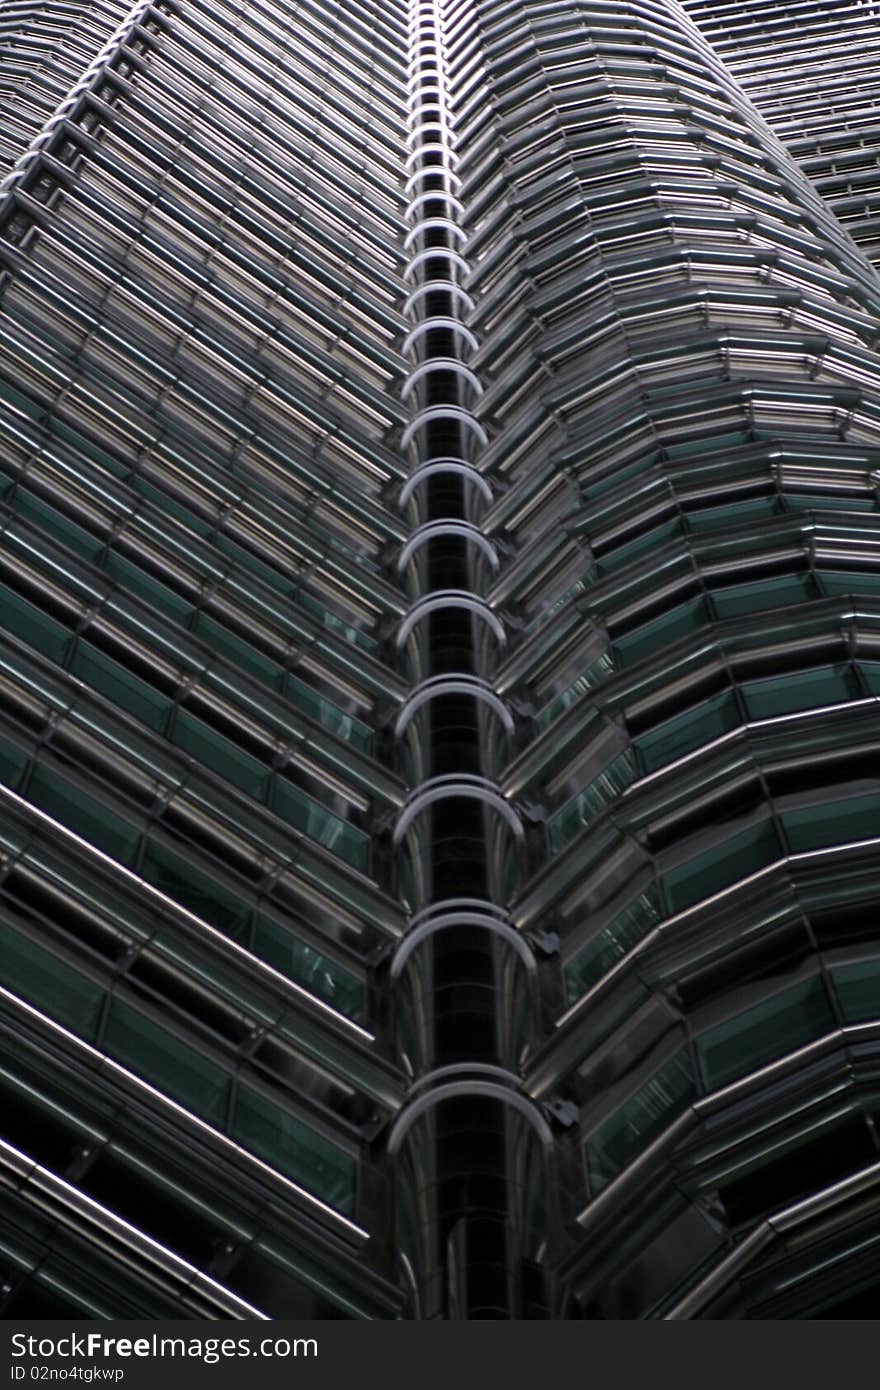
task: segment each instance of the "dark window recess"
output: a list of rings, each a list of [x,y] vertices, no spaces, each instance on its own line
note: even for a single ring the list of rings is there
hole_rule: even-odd
[[[858,1116],[770,1163],[760,1165],[743,1177],[727,1184],[719,1191],[730,1225],[736,1227],[777,1210],[846,1177],[850,1173],[877,1160],[877,1152],[864,1119]]]
[[[113,1152],[102,1153],[78,1184],[93,1198],[185,1259],[201,1267],[208,1263],[222,1243],[223,1235],[209,1219],[151,1179],[140,1166],[133,1167]]]

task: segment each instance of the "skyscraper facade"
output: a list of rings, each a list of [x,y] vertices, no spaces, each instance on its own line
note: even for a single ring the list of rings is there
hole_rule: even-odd
[[[236,0],[48,1],[0,8],[0,83],[9,113],[0,136],[0,414],[2,1109],[4,1315],[550,1319],[857,1316],[880,1283],[878,712],[880,693],[880,322],[870,70],[850,43],[851,85],[823,46],[843,26],[879,43],[874,5],[704,5],[666,0],[378,0],[367,4]]]

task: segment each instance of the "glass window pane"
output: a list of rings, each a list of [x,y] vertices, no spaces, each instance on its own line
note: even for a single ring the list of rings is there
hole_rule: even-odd
[[[337,964],[304,943],[282,924],[266,917],[257,916],[253,951],[283,974],[352,1019],[359,1021],[363,1018],[364,1004],[364,990],[361,981]]]
[[[830,972],[840,1005],[845,1023],[862,1023],[880,1019],[880,959],[874,959],[833,967]]]
[[[808,575],[788,575],[732,586],[712,592],[712,604],[719,618],[724,619],[752,612],[806,602],[816,596],[816,589]]]
[[[32,774],[27,790],[28,799],[54,819],[59,821],[82,838],[123,864],[132,864],[141,836],[141,829],[121,817],[115,808],[105,805],[65,779],[56,772],[38,764]]]
[[[748,499],[688,513],[687,518],[688,529],[698,533],[707,530],[743,525],[751,521],[772,517],[778,514],[778,509],[775,499],[770,497]]]
[[[824,847],[880,837],[880,792],[785,811],[781,817],[788,843],[793,852],[801,852]]]
[[[270,797],[271,808],[287,822],[325,846],[347,862],[358,868],[366,868],[369,842],[362,833],[339,818],[281,776],[275,776]]]
[[[620,665],[627,666],[681,638],[696,632],[712,618],[707,605],[701,598],[679,605],[660,617],[644,624],[634,631],[616,639],[614,643],[614,649]]]
[[[880,594],[880,574],[860,571],[836,572],[822,570],[818,576],[822,592],[830,596],[856,594],[865,594],[875,596]]]
[[[229,890],[159,842],[151,838],[145,847],[141,872],[143,878],[219,930],[234,936],[245,925],[250,909]]]
[[[141,1013],[120,1000],[113,1000],[103,1036],[104,1051],[135,1073],[197,1114],[219,1126],[225,1124],[228,1077],[222,1068]]]
[[[638,943],[661,918],[659,894],[653,889],[638,898],[614,918],[612,922],[578,952],[564,968],[568,1001],[573,1003],[604,975]]]
[[[254,797],[260,799],[264,797],[268,781],[269,771],[265,765],[239,748],[205,722],[184,710],[178,710],[174,722],[171,740],[198,760]]]
[[[234,1136],[242,1145],[285,1173],[297,1183],[339,1211],[349,1215],[354,1208],[355,1163],[353,1158],[279,1106],[247,1086],[241,1086],[238,1092],[233,1129]]]
[[[744,683],[742,689],[749,715],[758,719],[841,702],[857,697],[859,693],[857,678],[851,668],[845,665],[816,667],[802,672],[786,673],[781,676]]]
[[[700,1035],[696,1040],[696,1050],[701,1074],[707,1087],[714,1089],[765,1065],[830,1030],[835,1022],[820,977],[816,976],[768,999]]]
[[[101,987],[50,952],[4,922],[0,922],[0,951],[3,985],[87,1040],[94,1038],[104,992]]]
[[[596,1193],[643,1151],[651,1141],[672,1123],[696,1093],[690,1060],[686,1051],[682,1050],[671,1058],[589,1137],[586,1148],[588,1171],[592,1193]]]
[[[80,639],[70,665],[71,672],[113,702],[126,710],[152,729],[160,729],[171,703],[169,699],[151,688],[148,684],[125,669],[121,664],[110,658],[89,642]]]
[[[596,567],[600,577],[617,570],[682,534],[682,524],[678,517],[665,522],[633,540],[609,551],[597,560]]]
[[[705,852],[665,873],[663,880],[670,912],[681,911],[704,898],[709,897],[781,857],[781,847],[771,822],[764,821],[731,837]]]
[[[548,821],[548,836],[551,850],[558,851],[567,844],[587,825],[621,792],[633,781],[635,775],[631,755],[625,751],[612,761],[604,771]]]
[[[647,732],[634,741],[643,772],[647,774],[699,747],[710,742],[736,726],[740,719],[734,694],[729,691],[704,702]]]
[[[15,790],[18,786],[24,771],[30,761],[31,753],[9,740],[4,738],[0,743],[0,783],[8,788]]]
[[[262,653],[247,641],[241,638],[204,613],[200,613],[194,625],[195,633],[216,652],[241,669],[249,673],[273,689],[280,689],[285,671],[281,665]]]
[[[0,584],[0,610],[3,628],[21,639],[30,646],[56,662],[62,663],[72,638],[71,632],[59,622],[45,614],[38,608],[5,585]]]
[[[104,570],[125,592],[144,601],[176,622],[186,625],[193,612],[193,605],[191,601],[178,595],[166,585],[161,583],[148,574],[143,569],[112,551],[107,556],[104,563]]]

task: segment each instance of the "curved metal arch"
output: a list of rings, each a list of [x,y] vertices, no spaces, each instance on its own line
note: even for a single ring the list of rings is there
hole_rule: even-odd
[[[468,346],[475,351],[479,345],[478,341],[471,331],[459,319],[446,315],[437,315],[424,319],[412,329],[403,343],[402,352],[407,354],[418,339],[432,329],[446,329],[464,339]]]
[[[493,570],[497,571],[501,565],[494,546],[472,523],[459,519],[428,521],[417,528],[411,535],[402,549],[397,562],[397,572],[401,573],[417,551],[432,540],[446,536],[457,536],[469,543],[476,545],[483,553]]]
[[[485,621],[501,645],[506,642],[506,633],[500,620],[482,599],[466,590],[440,590],[432,593],[418,600],[411,608],[400,624],[396,638],[396,649],[401,649],[417,624],[432,612],[448,607],[464,607]]]
[[[475,307],[474,302],[467,292],[453,281],[449,280],[433,280],[417,286],[409,296],[404,305],[403,310],[404,315],[410,315],[417,301],[430,293],[437,292],[448,293],[457,297],[468,311],[472,311]]]
[[[450,694],[465,694],[484,702],[497,714],[508,733],[514,733],[514,722],[509,710],[503,701],[487,683],[479,678],[465,673],[452,673],[447,675],[431,677],[417,685],[410,693],[399,712],[394,728],[394,736],[400,738],[418,710],[435,698]]]
[[[391,1157],[395,1155],[413,1124],[425,1113],[447,1099],[460,1098],[468,1096],[483,1096],[509,1105],[518,1111],[534,1129],[544,1149],[549,1153],[553,1147],[553,1137],[548,1123],[536,1105],[519,1092],[499,1082],[475,1077],[456,1081],[446,1082],[406,1104],[397,1117],[389,1135],[388,1152]]]
[[[425,922],[404,937],[398,945],[391,962],[390,976],[393,981],[399,979],[409,959],[422,943],[438,932],[454,927],[465,926],[484,929],[498,936],[508,944],[522,961],[529,976],[536,977],[537,965],[528,943],[510,925],[488,915],[474,912],[459,912],[442,915]]]
[[[428,190],[410,201],[405,210],[407,221],[420,205],[433,200],[447,202],[460,217],[464,214],[464,205],[453,194],[438,190]]]
[[[447,418],[456,420],[475,434],[481,445],[486,446],[489,439],[483,428],[470,411],[455,405],[440,405],[428,407],[420,411],[407,426],[402,439],[402,448],[407,448],[420,428],[435,420]]]
[[[405,252],[409,251],[419,236],[424,232],[430,230],[441,230],[455,234],[460,240],[460,244],[465,244],[468,239],[466,234],[460,226],[451,218],[439,217],[429,217],[422,220],[414,225],[407,234],[403,248]],[[431,249],[442,250],[440,247]]]
[[[444,357],[434,357],[423,362],[408,373],[401,391],[401,400],[406,401],[420,380],[436,371],[450,371],[464,379],[479,397],[485,393],[481,382],[472,369],[457,359]]]
[[[458,189],[462,188],[462,179],[451,169],[438,166],[428,166],[414,172],[407,181],[404,188],[404,193],[408,195],[412,191],[419,180],[426,176],[440,174]]]
[[[427,98],[445,110],[448,108],[449,89],[438,80],[442,76],[438,73],[425,74],[421,72],[412,74],[407,83],[407,94],[406,99],[408,114],[414,111],[417,103]]]
[[[430,477],[442,472],[450,472],[458,474],[464,483],[470,483],[478,489],[490,504],[494,499],[494,495],[488,482],[472,465],[462,460],[448,458],[428,460],[415,469],[409,477],[401,492],[399,503],[401,507],[405,506],[412,496],[416,488]]]
[[[481,801],[495,810],[508,825],[515,839],[523,841],[525,834],[522,823],[515,810],[487,779],[461,774],[430,779],[421,785],[421,789],[414,792],[399,813],[393,830],[392,843],[396,846],[400,844],[415,820],[423,811],[436,802],[454,797],[464,797]]]
[[[413,929],[418,923],[431,917],[436,913],[452,911],[463,909],[472,909],[486,915],[494,915],[503,920],[507,921],[507,913],[502,907],[488,899],[467,897],[458,897],[438,900],[420,909],[411,915],[409,921],[409,928]]]
[[[431,133],[436,136],[438,141],[451,149],[449,142],[451,135],[451,129],[446,119],[442,104],[438,104],[440,115],[431,117],[416,124],[408,131],[405,143],[412,150],[419,146],[423,137]],[[417,113],[411,112],[410,117]]]
[[[428,142],[411,152],[404,163],[404,168],[410,171],[416,161],[424,155],[436,153],[442,155],[457,166],[458,158],[454,151],[448,146],[438,142]]]
[[[408,262],[403,272],[403,279],[408,280],[421,263],[433,258],[444,258],[456,265],[464,276],[470,275],[471,267],[457,251],[443,247],[423,249]]]

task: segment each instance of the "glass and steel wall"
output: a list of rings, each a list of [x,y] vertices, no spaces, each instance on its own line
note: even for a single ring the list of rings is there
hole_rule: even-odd
[[[497,781],[527,830],[505,906],[538,960],[541,1027],[520,1058],[521,1089],[551,1119],[561,1213],[541,1263],[554,1282],[555,1316],[606,1317],[809,1314],[876,1281],[877,1269],[848,1226],[858,1200],[874,1211],[878,1160],[871,1077],[879,1036],[877,896],[880,532],[877,525],[880,280],[680,7],[673,3],[461,5],[449,46],[474,311],[468,322],[481,344],[471,363],[486,388],[476,411],[489,439],[479,465],[494,495],[482,526],[501,560],[487,598],[509,635],[492,683],[515,717],[515,739]],[[825,1267],[830,1213],[840,1211],[833,1266]]]
[[[28,1175],[4,1215],[7,1305],[96,1315],[231,1315],[253,1306],[265,1315],[394,1316],[402,1294],[363,1253],[382,1221],[373,1138],[401,1101],[404,1080],[378,1041],[385,1024],[373,965],[404,928],[385,845],[407,791],[384,754],[385,727],[406,689],[382,653],[408,602],[386,555],[405,532],[382,498],[405,472],[393,440],[408,417],[396,389],[403,376],[405,199],[397,177],[407,109],[402,17],[385,6],[174,3],[127,6],[6,7],[3,21],[24,31],[0,77],[16,104],[0,201],[2,419],[0,423],[2,886],[5,1165],[13,1176],[34,1159],[52,1170],[52,1211],[32,1199],[42,1180]],[[107,1241],[128,1253],[124,1279]]]

